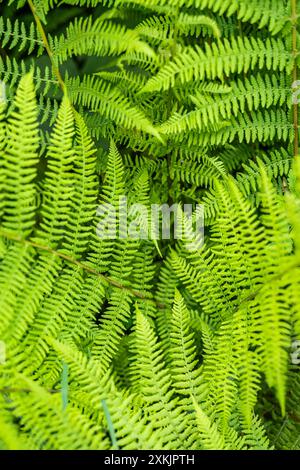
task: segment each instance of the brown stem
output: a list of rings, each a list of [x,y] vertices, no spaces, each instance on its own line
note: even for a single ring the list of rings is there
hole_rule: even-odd
[[[52,65],[53,71],[63,92],[65,92],[65,85],[59,69],[56,63],[44,29],[39,17],[36,11],[36,9],[32,1],[33,0],[27,0],[35,21],[42,40]]]
[[[154,304],[159,308],[165,308],[165,305],[154,301],[153,299],[139,291],[132,289],[113,279],[99,272],[95,269],[80,261],[75,259],[68,255],[60,251],[55,250],[49,247],[33,241],[24,239],[19,236],[7,231],[0,229],[0,235],[10,240],[19,242],[24,244],[52,254],[57,257],[61,258],[70,263],[76,265],[83,270],[99,277],[105,282],[113,286],[126,291],[134,296]]]
[[[0,394],[11,393],[29,393],[33,391],[31,389],[23,388],[7,387],[3,387],[5,388],[0,388]],[[47,391],[52,394],[59,393],[61,392],[61,390],[49,389]]]
[[[139,298],[152,303],[159,308],[165,308],[165,305],[157,302],[143,293],[125,286],[117,281],[104,275],[87,265],[61,252],[55,250],[47,246],[45,246],[30,240],[25,240],[9,232],[0,230],[0,235],[8,239],[26,244],[38,249],[48,252],[63,259],[68,262],[78,266],[82,269],[103,279],[103,281],[117,288],[122,289]],[[58,67],[57,66],[50,46],[45,32],[32,0],[27,0],[30,8],[33,15],[44,45],[52,65],[53,71],[63,92],[66,92],[66,87]]]

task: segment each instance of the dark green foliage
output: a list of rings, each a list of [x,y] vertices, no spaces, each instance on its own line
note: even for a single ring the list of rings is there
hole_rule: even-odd
[[[298,3],[278,0],[64,0],[21,0],[1,3],[0,32],[0,372],[0,449],[299,449],[300,391],[299,368],[292,353],[300,334],[300,167],[297,155],[297,108],[292,99],[292,83],[297,78],[298,34],[292,13]],[[203,203],[205,216],[205,245],[192,250],[187,234],[179,239],[119,237],[114,231],[106,238],[99,237],[99,204],[117,205],[124,195],[131,204],[138,203],[147,208],[147,216],[138,218],[138,228],[144,230],[151,204],[179,204],[177,219],[188,225],[182,205],[192,203],[194,221]]]

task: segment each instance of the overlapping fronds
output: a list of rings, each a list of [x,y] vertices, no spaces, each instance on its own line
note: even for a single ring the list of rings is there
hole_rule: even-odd
[[[138,449],[195,450],[300,449],[299,431],[300,252],[300,168],[299,164],[298,65],[297,2],[268,0],[30,0],[1,2],[0,36],[0,449],[74,449],[133,450]],[[204,212],[204,231],[197,224]]]

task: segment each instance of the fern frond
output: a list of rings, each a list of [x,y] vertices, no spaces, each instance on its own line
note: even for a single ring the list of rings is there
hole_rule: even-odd
[[[7,412],[2,411],[0,417],[0,450],[32,450],[33,447],[30,444],[24,437],[20,435],[16,429],[14,423],[12,422],[11,415]]]
[[[67,97],[65,97],[61,105],[48,149],[48,166],[44,182],[44,198],[41,209],[42,220],[41,223],[42,237],[46,240],[48,244],[57,243],[65,234],[64,226],[71,214],[71,196],[74,192],[72,173],[76,156],[73,145],[73,138],[75,132],[73,110]]]
[[[285,80],[284,76],[280,81],[275,75],[270,77],[267,75],[263,78],[260,74],[256,77],[252,76],[249,81],[238,80],[233,82],[227,94],[222,94],[218,97],[199,93],[191,97],[191,101],[197,106],[198,109],[172,116],[167,122],[162,124],[160,128],[160,132],[169,134],[183,132],[187,130],[198,129],[200,130],[210,123],[214,124],[224,120],[228,120],[233,116],[237,116],[242,112],[244,113],[247,108],[250,111],[259,109],[261,107],[266,108],[278,104],[283,105],[287,100],[290,90],[288,86],[284,86]]]
[[[181,434],[183,430],[184,424],[180,419],[177,408],[177,400],[172,397],[171,384],[171,380],[170,376],[163,366],[162,352],[161,352],[149,322],[139,311],[137,311],[135,341],[133,355],[132,373],[139,384],[139,388],[141,392],[146,405],[145,412],[150,414],[159,413],[161,419],[156,424],[160,431],[163,440],[176,448],[182,444],[183,435]]]
[[[76,407],[69,407],[67,413],[61,413],[61,397],[57,394],[51,394],[26,377],[19,376],[18,384],[28,386],[31,392],[23,394],[16,394],[13,396],[14,408],[14,413],[21,417],[21,424],[25,433],[30,432],[34,446],[42,449],[59,448],[79,450],[91,447],[102,449],[106,448],[104,436],[100,437],[99,428],[96,432],[97,425],[90,420]]]
[[[102,316],[101,321],[101,330],[95,338],[94,353],[98,358],[104,373],[105,373],[118,349],[119,344],[121,339],[125,333],[127,324],[130,317],[130,296],[125,292],[120,293],[118,292],[114,292],[111,297],[110,301],[110,305]]]
[[[81,83],[78,79],[73,80],[69,79],[67,82],[67,86],[70,98],[73,103],[82,105],[89,108],[91,111],[96,112],[110,119],[117,124],[129,128],[140,130],[153,135],[159,139],[159,134],[141,110],[136,107],[132,106],[128,99],[117,90],[112,88],[101,80],[94,77],[85,77]]]
[[[226,39],[221,43],[213,43],[211,46],[207,45],[203,51],[199,46],[185,48],[173,61],[161,68],[157,75],[151,78],[141,91],[144,93],[151,93],[162,90],[167,90],[173,87],[177,84],[184,84],[193,80],[212,79],[218,78],[223,79],[236,72],[241,73],[245,73],[256,66],[260,70],[266,67],[269,70],[280,70],[289,69],[291,65],[288,51],[286,50],[282,41],[273,38],[269,38],[264,42],[260,39],[238,37],[229,41]]]
[[[297,2],[262,0],[70,0],[27,0],[12,0],[9,4],[4,1],[0,19],[0,357],[0,449],[200,450],[299,449],[299,424],[300,244],[300,164],[297,156],[297,65],[298,59]],[[161,225],[167,225],[166,208],[170,233],[159,238]]]
[[[33,75],[36,90],[42,89],[44,94],[46,94],[52,86],[58,86],[57,80],[53,76],[51,70],[47,66],[41,71],[40,67],[35,67],[34,64],[28,64],[22,60],[18,61],[13,57],[11,60],[7,55],[4,60],[1,56],[0,59],[0,78],[5,82],[9,83],[10,87],[15,86],[21,79],[26,74],[31,72]]]
[[[121,25],[110,22],[103,21],[101,17],[94,21],[91,16],[85,19],[80,18],[69,24],[65,34],[59,38],[54,38],[52,46],[57,62],[62,63],[73,55],[96,55],[100,56],[122,54],[120,53],[135,51],[153,57],[155,56],[154,52],[147,44],[139,39],[138,33]]]
[[[30,269],[30,262],[32,262],[33,256],[33,251],[29,246],[15,245],[11,245],[7,250],[4,258],[1,262],[0,281],[2,288],[0,299],[0,307],[2,314],[2,319],[0,328],[1,338],[9,323],[13,321],[15,308],[20,290],[25,287],[26,278]]]
[[[198,7],[212,9],[212,11],[229,16],[236,14],[238,19],[243,22],[250,22],[251,24],[258,23],[258,27],[259,29],[267,26],[269,31],[274,35],[280,31],[288,20],[288,11],[285,2],[281,2],[280,0],[269,0],[262,2],[258,0],[255,0],[250,3],[245,0],[227,0],[223,2],[219,0],[215,1],[211,0],[192,0],[191,3]]]
[[[193,335],[189,328],[189,314],[180,293],[176,290],[175,295],[172,319],[171,324],[171,333],[170,350],[172,379],[175,390],[179,393],[189,397],[191,395],[195,397],[199,402],[203,395],[203,388],[205,388],[198,368],[198,362],[196,356],[196,350]]]
[[[16,231],[20,235],[30,233],[35,223],[35,198],[36,188],[34,182],[37,173],[36,168],[38,161],[38,153],[39,139],[36,102],[35,97],[35,92],[31,74],[24,76],[19,85],[15,100],[15,106],[7,125],[7,144],[4,152],[3,163],[5,175],[4,192],[6,201],[3,212],[3,226],[8,229]]]
[[[203,411],[198,404],[194,398],[194,405],[196,413],[196,417],[201,439],[202,439],[205,449],[210,450],[225,450],[225,443],[223,438],[220,434],[215,423],[212,423],[208,417]]]
[[[44,45],[37,32],[34,23],[31,23],[29,29],[26,27],[24,22],[19,22],[18,18],[14,23],[8,17],[6,20],[2,17],[0,17],[0,38],[2,47],[5,48],[8,46],[9,50],[17,47],[19,52],[27,50],[29,55],[37,48],[36,54],[38,56],[42,54],[44,50]]]
[[[76,144],[77,142],[76,156],[74,162],[74,171],[76,175],[74,179],[74,188],[71,195],[70,214],[66,226],[66,236],[63,246],[73,258],[85,251],[88,243],[89,236],[93,227],[92,222],[95,216],[96,210],[97,180],[95,176],[95,166],[96,162],[95,149],[90,137],[83,119],[76,112],[75,116],[76,134]]]
[[[56,338],[64,322],[71,317],[76,304],[76,300],[80,297],[80,286],[82,283],[82,274],[79,268],[66,268],[61,276],[55,282],[51,296],[47,298],[35,316],[35,327],[26,335],[25,344],[30,349],[32,349],[30,360],[30,367],[38,368],[46,356],[49,349],[47,338],[50,337]]]
[[[37,312],[45,296],[51,294],[54,283],[61,269],[61,261],[54,256],[42,255],[37,259],[35,261],[35,269],[31,272],[28,265],[26,272],[25,270],[27,280],[26,285],[23,285],[22,293],[18,297],[17,301],[14,305],[14,314],[10,317],[9,322],[6,328],[2,330],[2,336],[5,341],[20,342],[33,323]],[[17,280],[20,287],[21,285],[21,278]]]

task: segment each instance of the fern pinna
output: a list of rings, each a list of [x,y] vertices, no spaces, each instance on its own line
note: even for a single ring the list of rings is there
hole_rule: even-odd
[[[0,163],[0,449],[299,449],[299,386],[297,346],[300,336],[300,226],[300,169],[298,157],[297,64],[298,59],[297,2],[258,0],[253,1],[167,0],[68,0],[64,1],[32,0],[3,3],[0,21]],[[191,251],[188,234],[180,239],[158,240],[154,237],[118,237],[109,220],[107,237],[100,236],[105,228],[99,205],[118,207],[123,198],[150,209],[153,204],[179,203],[178,218],[185,222],[184,203],[193,203],[196,218],[198,202],[205,207],[205,244]],[[142,231],[147,221],[142,216],[136,223]]]

